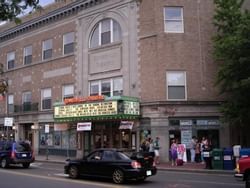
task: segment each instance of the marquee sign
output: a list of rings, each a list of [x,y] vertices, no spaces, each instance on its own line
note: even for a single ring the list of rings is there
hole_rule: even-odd
[[[112,115],[117,114],[117,101],[105,101],[107,102],[91,103],[86,103],[73,105],[57,106],[54,109],[54,118],[61,118],[74,117],[93,116],[108,115]]]

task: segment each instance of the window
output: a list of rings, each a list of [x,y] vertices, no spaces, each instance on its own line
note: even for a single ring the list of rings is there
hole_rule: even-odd
[[[48,110],[52,108],[52,104],[51,93],[51,88],[45,88],[47,89],[42,89],[41,94],[42,105],[41,108],[43,110]]]
[[[62,90],[63,94],[63,100],[66,99],[75,97],[74,96],[74,85],[72,84],[68,85],[64,85],[63,88],[63,92]]]
[[[52,57],[52,39],[48,39],[50,40],[43,41],[43,60],[44,60],[48,59]]]
[[[90,48],[92,48],[115,42],[121,41],[121,30],[120,26],[115,20],[111,19],[104,19],[97,24],[94,30],[90,39]]]
[[[90,82],[90,94],[91,96],[96,95],[104,95],[109,97],[112,96],[119,96],[123,95],[123,79],[120,77],[116,78],[114,78],[102,80],[94,81]]]
[[[183,8],[181,7],[165,7],[164,10],[164,28],[165,32],[170,33],[182,33],[184,32],[183,15]]]
[[[25,65],[33,63],[32,62],[32,46],[28,46],[24,48],[24,63]]]
[[[8,113],[13,113],[14,111],[14,95],[13,94],[9,94],[8,97],[8,105],[7,103],[8,107]]]
[[[186,73],[184,72],[175,71],[171,72],[167,72],[167,99],[170,100],[185,100],[186,98]]]
[[[31,97],[32,95],[30,91],[26,91],[28,92],[24,92],[22,96],[23,111],[31,111]]]
[[[15,66],[15,52],[10,52],[8,53],[7,54],[7,68],[8,70],[14,68]]]
[[[68,33],[64,35],[63,36],[63,50],[64,54],[68,54],[73,52],[74,50],[74,32],[69,32],[71,33]]]

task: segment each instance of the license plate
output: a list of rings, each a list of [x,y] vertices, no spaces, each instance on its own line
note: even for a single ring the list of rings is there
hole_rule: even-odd
[[[145,172],[147,173],[146,174],[147,176],[151,176],[152,174],[153,173],[149,170]]]
[[[22,154],[22,157],[27,157],[27,154]]]

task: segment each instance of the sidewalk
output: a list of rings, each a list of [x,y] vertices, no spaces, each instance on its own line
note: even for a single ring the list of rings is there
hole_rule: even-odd
[[[187,172],[205,173],[220,174],[234,174],[234,170],[229,170],[211,169],[205,169],[205,164],[197,163],[192,163],[188,162],[183,164],[185,165],[181,166],[172,166],[170,161],[165,163],[162,163],[157,165],[157,169],[160,170],[174,171]],[[67,158],[66,156],[61,156],[49,155],[47,160],[47,156],[45,155],[37,155],[35,156],[36,162],[46,162],[59,163],[64,164]]]

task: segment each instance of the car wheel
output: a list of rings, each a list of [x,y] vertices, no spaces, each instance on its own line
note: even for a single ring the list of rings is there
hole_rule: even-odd
[[[77,167],[78,166],[73,166],[75,165],[69,167],[69,177],[75,179],[77,179],[79,176],[79,171]]]
[[[250,188],[250,174],[248,174],[246,178],[245,186],[246,188]]]
[[[24,163],[22,164],[23,168],[29,168],[30,164],[31,163]]]
[[[2,168],[6,168],[10,165],[9,164],[6,158],[3,158],[1,161],[1,166]]]
[[[123,171],[119,169],[115,169],[113,173],[112,178],[114,183],[120,184],[124,182],[124,175]]]

